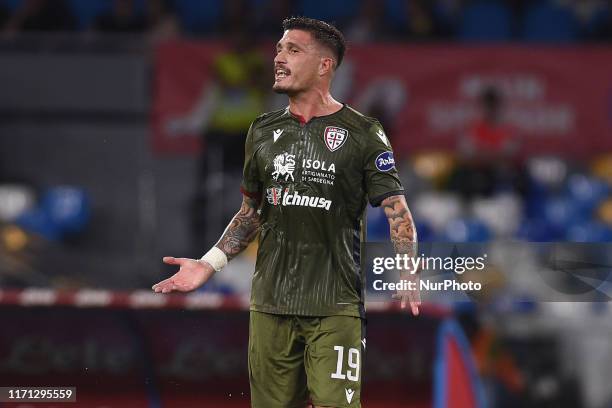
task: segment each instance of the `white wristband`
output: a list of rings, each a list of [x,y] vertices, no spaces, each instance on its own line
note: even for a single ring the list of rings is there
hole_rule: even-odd
[[[228,264],[228,260],[226,254],[220,249],[214,246],[200,259],[206,262],[212,266],[215,271],[219,271]]]

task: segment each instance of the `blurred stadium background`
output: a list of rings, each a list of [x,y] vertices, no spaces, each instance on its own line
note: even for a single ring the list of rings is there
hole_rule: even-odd
[[[337,23],[350,41],[349,53],[334,82],[335,97],[382,121],[392,144],[422,242],[480,243],[501,258],[480,301],[426,305],[419,319],[398,312],[392,304],[373,304],[369,319],[364,398],[365,407],[612,407],[612,310],[609,305],[612,231],[612,1],[595,0],[295,0],[0,0],[0,385],[77,385],[78,407],[248,407],[246,355],[248,293],[256,248],[251,248],[195,295],[163,297],[149,293],[150,285],[173,272],[160,264],[162,255],[197,257],[212,245],[240,204],[239,184],[243,139],[250,121],[262,112],[285,106],[285,98],[271,93],[273,45],[281,34],[280,22],[288,15],[305,15]],[[542,242],[576,243],[570,248],[598,248],[598,264],[580,267],[593,273],[580,276],[549,267],[538,255]],[[551,269],[546,285],[568,293],[589,292],[588,301],[546,301],[530,278]],[[379,209],[368,209],[368,232],[370,241],[388,240],[388,223]],[[445,357],[443,335],[456,332],[463,363]],[[451,381],[470,376],[471,394]]]

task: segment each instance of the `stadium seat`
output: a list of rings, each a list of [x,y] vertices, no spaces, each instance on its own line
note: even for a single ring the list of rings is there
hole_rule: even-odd
[[[41,203],[41,208],[45,214],[47,214],[50,220],[60,228],[63,233],[77,233],[82,231],[86,226],[90,217],[90,202],[88,194],[82,189],[74,187],[55,187],[48,190],[44,193]]]
[[[543,1],[539,2],[533,2],[527,10],[524,19],[524,24],[522,36],[524,40],[534,42],[553,42],[557,43],[570,42],[575,40],[577,32],[577,23],[575,17],[569,9],[555,4],[551,1]]]
[[[77,22],[77,28],[82,30],[90,27],[98,16],[111,12],[113,6],[113,2],[108,0],[89,0],[85,1],[79,0],[69,0],[68,4]]]
[[[421,221],[415,220],[415,225],[417,233],[418,242],[431,242],[436,240],[436,235],[434,231],[428,223]]]
[[[483,198],[475,199],[471,204],[471,213],[474,218],[484,223],[490,229],[492,233],[499,237],[509,237],[514,235],[517,231],[520,225],[522,218],[522,203],[519,197],[513,194],[504,194],[488,198]]]
[[[297,6],[298,14],[308,17],[323,20],[332,23],[339,24],[354,16],[360,7],[358,1],[350,0],[336,0],[332,1],[326,0],[300,0]]]
[[[0,0],[0,7],[2,7],[12,11],[19,7],[23,1],[24,0]]]
[[[543,209],[543,219],[556,231],[560,234],[564,234],[567,228],[574,224],[578,223],[590,218],[590,214],[583,211],[579,202],[567,195],[563,195],[559,196],[555,196],[546,200]]]
[[[606,224],[595,221],[587,221],[587,222],[571,226],[568,230],[566,235],[566,239],[571,242],[612,242],[612,228]]]
[[[25,212],[18,217],[16,221],[17,225],[26,231],[39,235],[50,241],[56,241],[61,239],[63,234],[61,228],[55,223],[53,221],[47,212],[40,207],[36,207]]]
[[[548,192],[559,189],[562,186],[566,179],[568,171],[568,167],[567,163],[558,157],[550,156],[535,156],[537,157],[530,158],[527,163],[527,169],[531,182],[538,188],[540,188]]]
[[[435,232],[439,232],[443,230],[450,221],[454,219],[459,218],[463,215],[464,209],[460,200],[456,195],[448,193],[442,193],[431,192],[421,194],[416,197],[411,207],[415,219],[425,222],[433,228]]]
[[[207,33],[212,31],[220,20],[222,12],[222,2],[215,0],[175,0],[175,6],[180,19],[185,30],[190,33],[195,34]]]
[[[510,40],[512,32],[511,22],[512,18],[510,10],[500,2],[482,1],[466,6],[462,18],[459,30],[459,35],[462,40],[467,41],[505,41]]]
[[[605,222],[608,226],[612,227],[612,198],[608,198],[602,202],[597,210],[597,215],[600,221]]]
[[[4,184],[0,186],[0,221],[5,222],[12,222],[35,205],[35,193],[33,189],[25,185],[13,184]]]
[[[521,224],[517,232],[516,236],[518,239],[530,242],[552,242],[563,238],[563,234],[562,234],[543,219],[531,218],[533,219],[525,219]]]
[[[567,190],[569,195],[580,207],[582,211],[590,213],[607,197],[610,191],[610,188],[605,181],[594,177],[582,174],[575,174],[570,176],[567,182]]]
[[[443,238],[449,242],[485,242],[490,240],[492,236],[488,227],[482,222],[476,219],[462,218],[451,221],[444,230],[443,234]]]
[[[408,23],[407,18],[407,9],[405,0],[385,0],[385,17],[388,22],[392,28],[397,29],[401,31],[402,27],[406,27]]]
[[[369,206],[367,208],[367,242],[387,242],[390,238],[389,224],[386,216],[382,208],[378,207],[376,208]]]

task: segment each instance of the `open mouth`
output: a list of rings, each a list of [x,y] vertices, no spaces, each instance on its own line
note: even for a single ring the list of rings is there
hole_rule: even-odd
[[[289,76],[290,76],[290,71],[284,68],[277,67],[275,70],[275,80],[278,81],[279,81]]]

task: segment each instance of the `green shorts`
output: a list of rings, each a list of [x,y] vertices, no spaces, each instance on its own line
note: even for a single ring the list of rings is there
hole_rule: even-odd
[[[363,353],[365,349],[365,321],[358,317],[344,316],[310,317],[279,315],[250,311],[249,357],[249,371],[252,408],[305,408],[309,398],[316,406],[361,408],[360,397]]]

